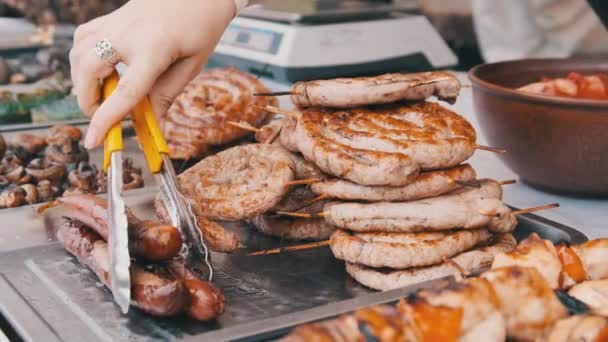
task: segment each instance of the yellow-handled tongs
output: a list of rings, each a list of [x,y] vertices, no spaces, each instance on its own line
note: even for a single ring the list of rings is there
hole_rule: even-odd
[[[206,273],[211,281],[213,273],[209,260],[209,256],[202,233],[198,226],[189,201],[181,193],[172,162],[169,157],[169,149],[161,132],[147,95],[136,105],[131,114],[132,123],[141,146],[148,165],[160,189],[160,194],[169,215],[170,223],[180,231],[183,242],[181,254],[187,266],[193,271],[202,275]],[[120,122],[109,131],[107,136],[104,153],[104,168],[108,173],[109,240],[111,269],[111,287],[115,300],[119,305],[124,314],[128,311],[130,292],[129,262],[127,222],[125,206],[121,196],[122,184],[122,134]],[[117,73],[114,73],[104,81],[103,98],[107,99],[117,86],[119,78]],[[205,263],[208,273],[200,269],[201,263]]]

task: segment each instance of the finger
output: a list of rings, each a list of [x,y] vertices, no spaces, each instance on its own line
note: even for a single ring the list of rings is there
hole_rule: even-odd
[[[150,92],[150,100],[154,111],[158,119],[165,115],[175,99],[183,90],[188,83],[198,74],[199,74],[206,59],[204,55],[196,55],[180,60],[174,64],[160,76]]]
[[[170,58],[158,58],[155,56],[152,57],[143,53],[143,57],[134,60],[120,79],[116,88],[112,95],[100,105],[98,109],[94,114],[89,126],[84,142],[84,146],[89,149],[100,145],[111,126],[118,122],[147,94],[158,77],[170,64]]]
[[[73,40],[75,44],[85,39],[91,35],[91,34],[99,31],[99,28],[103,26],[103,22],[106,16],[102,16],[94,19],[84,24],[79,25],[75,30],[73,36]]]
[[[92,47],[83,54],[82,58],[78,58],[77,65],[72,71],[74,83],[74,92],[76,93],[78,105],[86,116],[91,117],[97,108],[100,97],[99,80],[107,77],[113,72],[114,66],[102,60],[95,52]],[[87,40],[89,47],[93,44],[93,40]]]

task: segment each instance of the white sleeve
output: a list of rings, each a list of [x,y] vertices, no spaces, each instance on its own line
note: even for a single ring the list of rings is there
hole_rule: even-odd
[[[485,60],[489,62],[512,59],[536,57],[567,57],[583,48],[581,44],[597,25],[597,20],[593,20],[593,14],[585,0],[514,0],[506,1],[484,0],[473,0],[473,15],[475,28],[482,54]]]

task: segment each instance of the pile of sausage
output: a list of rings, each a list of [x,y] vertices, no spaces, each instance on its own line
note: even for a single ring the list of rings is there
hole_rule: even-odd
[[[492,265],[492,269],[483,273],[480,277],[462,279],[453,283],[443,283],[402,300],[395,306],[386,305],[361,309],[335,319],[296,328],[284,341],[405,341],[420,342],[443,341],[475,341],[501,342],[506,340],[521,341],[554,342],[580,341],[599,342],[608,340],[608,265],[605,261],[608,256],[608,239],[593,240],[579,245],[569,246],[562,244],[557,246],[533,234],[519,244],[515,250],[509,253],[499,253]]]
[[[0,135],[0,208],[9,208],[50,201],[58,197],[76,194],[105,192],[107,181],[105,175],[96,168],[89,160],[88,152],[80,143],[83,134],[77,127],[60,125],[52,127],[44,137],[28,133],[19,133],[7,142]],[[134,166],[131,160],[125,159],[123,167],[124,189],[130,189],[143,187],[142,171]]]
[[[226,69],[215,69],[201,74],[187,85],[185,89],[176,99],[169,110],[160,120],[161,128],[169,144],[172,159],[197,160],[206,155],[211,154],[213,150],[236,142],[249,135],[249,132],[241,130],[228,124],[229,121],[241,121],[256,127],[263,125],[272,119],[273,115],[264,110],[264,106],[276,104],[276,100],[271,98],[253,97],[254,93],[267,91],[266,87],[252,75],[232,68]]]
[[[442,99],[454,100],[460,88],[458,80],[449,73],[430,72],[410,75],[385,75],[374,78],[340,79],[296,84],[292,89],[292,98],[297,106],[308,108],[286,113],[285,117],[261,128],[255,138],[263,145],[269,142],[288,151],[294,163],[294,179],[308,179],[306,189],[323,205],[308,218],[300,213],[309,213],[306,209],[275,207],[253,221],[262,232],[273,232],[264,225],[268,222],[315,222],[318,231],[331,232],[330,245],[335,257],[345,261],[348,273],[361,283],[376,289],[406,285],[458,272],[459,266],[471,272],[480,272],[490,264],[495,254],[513,249],[515,241],[511,234],[517,223],[516,218],[502,201],[502,187],[498,182],[488,179],[477,180],[475,169],[464,163],[476,150],[476,132],[466,119],[437,103],[426,101],[429,96],[435,95]],[[285,211],[295,212],[295,218],[281,215]]]
[[[224,311],[224,298],[222,292],[206,281],[201,279],[197,273],[187,268],[178,254],[182,246],[182,239],[178,229],[172,226],[152,221],[142,221],[127,210],[130,255],[135,259],[131,263],[131,287],[132,305],[144,312],[157,316],[173,316],[183,313],[194,319],[206,321],[217,318]],[[63,220],[56,233],[66,250],[77,258],[79,262],[93,271],[104,285],[110,287],[109,255],[107,241],[108,237],[107,204],[105,200],[93,195],[75,195],[59,198],[51,210],[59,210]]]

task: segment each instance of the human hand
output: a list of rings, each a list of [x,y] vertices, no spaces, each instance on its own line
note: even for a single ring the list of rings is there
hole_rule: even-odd
[[[233,0],[181,0],[177,1],[155,0],[132,0],[116,11],[78,27],[74,36],[74,46],[70,52],[71,74],[78,103],[84,114],[92,118],[84,142],[85,148],[92,148],[101,144],[112,125],[121,120],[144,96],[149,95],[155,114],[160,115],[165,113],[175,98],[190,80],[198,74],[235,13],[235,5]],[[100,82],[111,74],[119,61],[127,65],[127,70],[121,77],[116,89],[110,98],[100,104]],[[105,61],[95,53],[95,44],[104,39],[108,40],[116,52],[116,57],[109,61]]]

